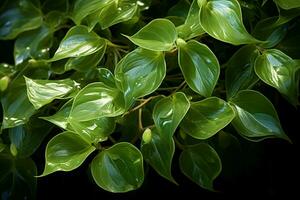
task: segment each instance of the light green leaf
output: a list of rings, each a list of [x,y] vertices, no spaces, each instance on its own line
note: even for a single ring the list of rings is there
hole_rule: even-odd
[[[176,42],[179,48],[178,60],[180,68],[187,83],[192,90],[206,97],[211,96],[211,95],[219,77],[220,72],[220,68],[219,63],[216,57],[210,49],[205,45],[198,42],[194,40],[191,40],[186,43],[180,39]]]
[[[43,174],[39,176],[45,176],[54,172],[59,171],[70,171],[75,169],[79,167],[84,161],[96,148],[92,146],[84,140],[78,135],[74,133],[70,132],[64,132],[57,135],[50,140],[47,145],[46,150],[45,156],[46,160],[45,168]]]
[[[176,28],[179,37],[184,39],[186,40],[194,37],[199,36],[205,33],[205,32],[201,26],[200,23],[199,13],[200,9],[198,3],[197,5],[197,0],[193,0],[193,1],[190,7],[187,18],[186,19],[184,24],[177,27]]]
[[[243,24],[241,8],[239,2],[236,0],[198,0],[198,4],[200,8],[200,22],[203,29],[211,36],[219,40],[236,45],[254,43],[261,42],[254,38],[248,33]]]
[[[124,107],[124,101],[123,94],[116,88],[111,87],[104,84],[104,83],[95,82],[88,85],[80,91],[74,99],[74,100],[70,114],[70,119],[74,118],[74,120],[79,121],[88,121],[104,117],[114,117],[123,114],[125,110]]]
[[[297,69],[297,65],[294,60],[279,50],[275,49],[271,49],[263,52],[263,54],[258,57],[255,62],[255,71],[259,78],[267,84],[275,88],[288,99],[288,101],[294,105],[298,105],[299,87],[299,78],[296,73]]]
[[[276,137],[284,139],[289,140],[282,129],[278,116],[275,109],[270,101],[264,96],[260,93],[256,91],[250,90],[245,90],[240,92],[230,100],[236,113],[236,116],[232,123],[237,131],[244,137],[252,140],[259,139],[263,139],[267,137]]]
[[[227,98],[229,98],[235,95],[238,91],[246,89],[250,89],[259,79],[256,75],[254,69],[254,64],[255,60],[259,55],[259,51],[255,46],[251,45],[247,45],[240,48],[229,60],[226,64],[225,81],[226,88]]]
[[[179,159],[179,163],[181,171],[185,175],[194,182],[200,186],[204,188],[209,190],[213,190],[213,182],[218,176],[221,172],[222,168],[222,164],[220,159],[216,151],[209,145],[204,143],[201,143],[194,146],[189,147],[182,152]]]
[[[73,91],[76,90],[79,84],[74,81],[70,79],[58,80],[35,80],[25,77],[26,84],[27,90],[27,95],[29,100],[33,105],[36,109],[38,109],[45,105],[50,103],[51,102],[55,99],[60,99],[65,97]]]
[[[225,127],[232,121],[235,116],[233,109],[223,100],[216,97],[211,97],[198,102],[192,103],[190,109],[181,123],[181,127],[184,131],[186,133],[197,139],[207,139],[213,136],[219,131]]]
[[[97,34],[93,32],[89,32],[87,27],[85,26],[73,26],[67,33],[60,43],[60,44],[53,57],[48,61],[55,61],[71,57],[80,57],[89,55],[94,53],[101,49],[105,48],[106,44],[106,40],[102,38],[97,35]]]
[[[154,108],[153,113],[153,118],[155,125],[157,128],[159,133],[166,136],[167,137],[172,137],[178,126],[181,121],[189,110],[190,104],[189,100],[187,98],[184,93],[179,92],[172,95],[173,96],[163,98],[157,102]]]
[[[97,155],[93,160],[91,164],[91,169],[92,175],[94,179],[98,186],[110,192],[118,193],[123,192],[127,192],[139,188],[142,184],[144,179],[143,158],[141,153],[136,147],[129,143],[125,142],[121,142],[116,144],[109,148],[104,150]]]
[[[164,135],[164,133],[159,133],[157,129],[156,128],[152,130],[151,136],[151,140],[146,142],[142,140],[141,146],[141,150],[145,160],[151,165],[159,175],[163,177],[176,184],[176,182],[172,176],[171,171],[172,160],[174,155],[175,150],[175,146],[174,141],[172,137],[168,137],[168,135]]]
[[[155,51],[167,51],[171,50],[174,46],[177,38],[177,34],[176,29],[173,23],[166,19],[156,19],[154,20],[153,20],[141,29],[135,34],[132,36],[125,36],[132,42],[138,46],[142,47],[143,48]]]
[[[126,103],[127,108],[131,106],[132,102],[136,99],[147,95],[152,93],[159,87],[163,80],[165,76],[166,72],[166,65],[163,53],[161,52],[156,52],[139,48],[126,55],[118,64],[115,69],[115,74],[116,84],[119,89],[123,91]]]
[[[114,131],[115,127],[115,120],[112,118],[101,117],[103,118],[93,119],[89,121],[85,121],[81,122],[76,120],[72,118],[68,120],[68,121],[76,133],[78,134],[87,141],[91,143],[96,143],[101,142],[107,140],[108,136]]]
[[[21,33],[30,30],[37,28],[42,24],[42,15],[41,11],[37,8],[33,4],[30,0],[22,0],[18,1],[10,1],[6,6],[3,11],[0,15],[0,39],[9,40],[9,39],[13,39]]]
[[[289,9],[296,8],[300,7],[300,0],[274,0],[275,3],[280,7],[284,9]]]

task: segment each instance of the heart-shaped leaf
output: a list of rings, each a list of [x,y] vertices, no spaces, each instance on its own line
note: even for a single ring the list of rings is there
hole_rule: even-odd
[[[58,171],[70,171],[75,169],[81,165],[88,156],[88,155],[92,153],[96,148],[92,146],[84,140],[78,135],[74,133],[70,132],[64,132],[57,135],[50,140],[47,145],[45,154],[46,162],[43,174],[40,176],[45,176],[51,173]]]
[[[191,89],[205,97],[211,96],[211,95],[219,77],[220,69],[219,63],[216,57],[213,53],[207,46],[196,41],[195,40],[191,40],[186,43],[180,39],[176,42],[179,48],[178,60],[180,68],[187,83]]]
[[[198,4],[200,8],[200,22],[203,29],[211,36],[219,40],[236,45],[254,43],[260,42],[257,40],[248,33],[243,24],[241,8],[239,2],[236,0],[198,0]]]
[[[139,188],[142,184],[144,179],[143,158],[141,153],[136,147],[129,143],[125,142],[120,143],[116,144],[111,147],[100,152],[93,160],[91,164],[91,169],[92,175],[97,185],[105,190],[112,192],[127,192]]]
[[[275,88],[289,100],[292,104],[296,105],[298,104],[299,78],[296,73],[298,68],[296,62],[291,58],[279,50],[275,49],[271,49],[263,52],[263,54],[258,57],[255,62],[255,71],[259,78],[267,84]]]
[[[197,139],[207,139],[213,136],[219,131],[228,125],[233,119],[235,115],[233,109],[223,100],[216,97],[211,97],[198,102],[192,103],[190,109],[181,123],[181,127],[184,131],[186,133]]]
[[[166,72],[166,65],[163,53],[161,52],[156,52],[139,48],[126,55],[118,64],[115,69],[115,75],[116,83],[119,89],[123,91],[126,103],[126,107],[129,107],[135,99],[145,96],[155,91],[159,87],[165,76]]]
[[[250,90],[245,90],[240,92],[229,101],[232,103],[236,113],[236,116],[232,123],[237,131],[244,137],[251,140],[260,140],[269,137],[276,137],[285,139],[289,140],[282,129],[278,116],[275,109],[270,101],[264,96],[260,93],[256,91]]]
[[[149,23],[132,36],[125,36],[132,42],[138,46],[139,46],[143,48],[155,51],[168,51],[172,49],[174,47],[177,36],[176,28],[172,22],[166,19],[155,19]]]
[[[181,154],[179,159],[179,163],[181,171],[185,175],[194,182],[200,186],[204,188],[209,190],[213,190],[213,182],[217,177],[221,173],[222,165],[221,161],[216,151],[209,145],[204,143],[201,143],[194,146],[191,146],[185,149]]]

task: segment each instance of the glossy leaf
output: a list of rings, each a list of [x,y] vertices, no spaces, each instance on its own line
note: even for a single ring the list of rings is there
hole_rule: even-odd
[[[113,87],[115,87],[115,80],[114,76],[110,70],[105,68],[99,68],[98,71],[98,77],[100,82],[102,82],[107,85]]]
[[[165,136],[163,132],[159,132],[156,128],[151,131],[151,140],[147,142],[143,141],[142,142],[141,146],[141,150],[145,160],[153,167],[158,174],[165,178],[174,183],[176,183],[176,182],[172,176],[171,171],[172,160],[174,155],[175,150],[175,146],[173,138],[166,135]]]
[[[20,0],[20,1],[13,2],[15,1],[10,1],[7,5],[4,11],[0,15],[0,39],[6,39],[4,40],[13,39],[21,33],[30,30],[37,28],[42,24],[42,14],[40,10],[29,0]]]
[[[38,109],[45,105],[50,103],[51,102],[55,99],[59,99],[65,97],[73,91],[78,87],[78,83],[70,79],[58,80],[35,80],[25,77],[26,84],[27,90],[27,95],[29,100],[33,105],[36,109]]]
[[[176,27],[176,29],[180,38],[187,39],[189,39],[194,37],[199,36],[205,33],[205,32],[201,26],[200,23],[199,13],[200,9],[198,3],[197,5],[197,0],[193,0],[192,4],[191,5],[187,16],[184,24],[180,26]]]
[[[254,43],[260,42],[254,38],[248,33],[243,24],[241,8],[239,2],[236,0],[198,0],[198,4],[200,8],[200,22],[203,29],[211,36],[219,40],[236,45]]]
[[[189,101],[185,95],[186,94],[179,92],[181,93],[176,93],[170,97],[166,97],[158,101],[155,106],[153,112],[153,118],[156,128],[157,126],[158,132],[159,132],[167,137],[172,137],[179,124],[186,114],[189,109],[190,105]]]
[[[289,140],[282,129],[278,116],[275,109],[270,101],[264,96],[260,93],[252,90],[245,90],[240,92],[229,101],[232,103],[236,113],[236,116],[232,123],[237,131],[244,137],[248,138],[252,140],[258,139],[262,139],[268,137],[277,137]]]
[[[84,140],[78,135],[74,133],[70,132],[65,132],[57,135],[50,140],[47,145],[45,154],[46,162],[43,174],[39,176],[45,176],[54,172],[59,171],[70,171],[75,169],[81,165],[88,156],[90,154],[96,149]]]
[[[171,50],[174,46],[175,42],[177,38],[177,33],[175,27],[173,23],[166,19],[155,19],[149,23],[132,36],[125,36],[132,42],[138,46],[142,47],[143,48],[155,51],[167,51]]]
[[[183,173],[190,179],[197,184],[202,187],[209,190],[213,190],[213,181],[217,178],[220,173],[222,168],[222,164],[220,159],[216,151],[209,145],[204,143],[201,143],[194,146],[191,146],[184,150],[180,156],[179,161],[180,168]]]
[[[102,49],[106,47],[106,41],[95,33],[93,32],[89,32],[87,27],[83,26],[73,26],[67,33],[60,43],[60,44],[53,57],[48,61],[53,61],[60,60],[65,58],[74,57],[78,57],[87,56],[96,52],[101,49]]]
[[[254,65],[255,59],[259,56],[259,52],[257,48],[255,46],[249,45],[241,48],[232,56],[226,64],[227,70],[226,68],[225,79],[227,98],[229,98],[235,95],[238,91],[246,89],[250,89],[259,79],[256,75],[254,69]]]
[[[181,123],[181,127],[184,131],[186,133],[195,138],[200,139],[207,139],[213,136],[219,131],[225,127],[232,121],[235,116],[233,109],[223,100],[216,97],[211,97],[198,102],[196,102],[191,104],[191,108]]]
[[[159,87],[163,80],[165,76],[166,72],[166,65],[163,53],[138,48],[132,52],[126,55],[118,64],[115,69],[115,75],[116,83],[119,89],[123,91],[127,107],[129,107],[135,99],[145,96],[155,91]]]
[[[108,86],[103,83],[96,82],[88,85],[79,92],[75,98],[72,107],[70,114],[70,118],[72,118],[77,121],[88,121],[104,117],[112,117],[117,116],[123,114],[125,110],[124,107],[124,100],[120,91],[116,88]]]
[[[263,54],[256,59],[255,66],[255,71],[259,78],[267,84],[275,88],[287,98],[292,104],[296,105],[298,104],[299,78],[296,73],[297,69],[297,65],[294,60],[282,52],[276,49],[271,49],[263,52]]]
[[[129,143],[125,142],[121,142],[116,144],[109,148],[104,150],[97,155],[93,160],[91,164],[91,169],[92,175],[97,185],[105,190],[116,193],[127,192],[139,188],[142,184],[144,179],[143,158],[141,153],[136,147]]]
[[[211,95],[219,77],[220,72],[220,68],[219,63],[216,57],[210,49],[205,45],[198,42],[194,40],[191,40],[186,43],[180,40],[177,43],[179,49],[178,60],[180,68],[187,83],[192,90],[198,93],[203,96],[207,97]]]
[[[274,0],[275,3],[279,6],[284,9],[289,9],[296,8],[300,7],[300,1],[298,0]]]

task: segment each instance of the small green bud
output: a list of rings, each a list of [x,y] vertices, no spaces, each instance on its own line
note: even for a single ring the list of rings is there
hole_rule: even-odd
[[[142,138],[143,142],[147,144],[148,143],[151,141],[152,137],[152,133],[150,129],[148,127],[144,132],[142,136]]]
[[[5,76],[1,78],[0,81],[0,91],[2,91],[2,92],[6,90],[8,86],[10,79],[8,76]]]
[[[12,143],[10,146],[10,151],[13,156],[17,156],[17,154],[18,152],[16,147],[15,144]]]

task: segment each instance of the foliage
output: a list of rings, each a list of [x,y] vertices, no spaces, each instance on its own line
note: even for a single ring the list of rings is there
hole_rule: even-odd
[[[0,3],[0,40],[14,43],[13,62],[8,59],[0,62],[0,93],[2,108],[2,117],[0,141],[0,189],[2,198],[35,198],[36,178],[60,171],[71,171],[90,161],[90,172],[96,184],[104,190],[120,193],[138,189],[144,181],[144,166],[151,166],[159,175],[176,184],[180,183],[172,174],[172,165],[178,165],[183,174],[200,186],[209,190],[214,190],[214,181],[222,171],[222,158],[220,153],[214,149],[213,141],[226,139],[260,141],[269,138],[278,138],[291,141],[283,129],[273,104],[264,94],[273,87],[293,106],[299,106],[299,60],[300,0],[254,0],[182,0],[176,1],[134,0],[5,0]],[[37,173],[37,168],[31,157],[35,153],[45,153],[37,147],[46,144],[44,173]],[[179,159],[173,160],[176,147],[181,153]],[[157,12],[157,7],[164,8]]]

